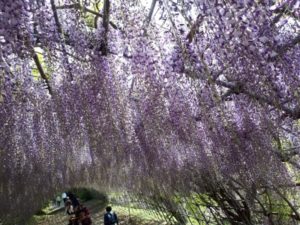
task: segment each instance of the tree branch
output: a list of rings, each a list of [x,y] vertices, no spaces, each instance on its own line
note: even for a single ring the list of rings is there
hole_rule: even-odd
[[[189,43],[191,43],[192,42],[194,37],[201,22],[203,18],[203,16],[199,15],[198,16],[195,22],[192,26],[189,33],[188,34],[186,38],[188,39]]]
[[[103,18],[103,14],[96,12],[86,7],[82,6],[78,3],[74,4],[60,6],[57,6],[56,9],[76,9],[83,10],[92,14],[96,16],[96,18],[100,17]],[[109,23],[113,28],[117,30],[118,29],[117,25],[110,21],[109,22]]]
[[[276,56],[277,58],[279,54],[280,57],[282,55],[290,49],[297,45],[298,44],[300,44],[300,34],[293,39],[287,43],[279,47],[277,51],[278,55]]]
[[[73,79],[72,71],[69,63],[66,49],[64,44],[64,40],[63,31],[60,23],[59,20],[55,4],[54,0],[52,0],[50,1],[51,5],[51,9],[52,9],[55,22],[57,29],[57,31],[59,35],[62,42],[61,44],[62,46],[63,55],[66,61],[66,64],[69,74],[71,82]]]
[[[147,28],[151,20],[154,10],[157,0],[152,0],[152,2],[150,10],[148,16],[146,20],[146,26]]]
[[[35,53],[34,52],[33,58],[39,72],[42,78],[43,79],[44,79],[48,90],[50,95],[52,95],[53,94],[52,89],[50,85],[49,81],[46,75],[40,62],[38,58],[38,55]]]
[[[61,24],[60,24],[57,12],[54,0],[51,0],[51,6],[53,13],[54,18],[58,33],[62,34],[62,31]]]
[[[103,26],[105,30],[105,32],[108,32],[109,27],[109,23],[110,9],[110,0],[104,0],[103,13]]]
[[[108,38],[109,24],[110,6],[110,1],[108,0],[104,0],[103,13],[103,20],[104,36],[104,40],[101,46],[101,49],[100,49],[103,55],[107,55],[108,51]]]
[[[295,215],[294,219],[295,219],[299,221],[300,221],[300,215],[299,213],[293,204],[286,198],[284,194],[283,194],[278,190],[275,188],[276,193],[287,203]]]
[[[244,94],[249,97],[255,100],[256,100],[262,104],[266,104],[283,111],[289,116],[294,119],[299,119],[300,117],[300,110],[296,108],[294,109],[292,109],[283,105],[278,104],[278,102],[274,99],[266,97],[266,96],[254,93],[245,88],[243,85],[236,83],[232,83],[224,81],[218,80],[215,81],[215,82],[218,86],[225,87],[229,89],[234,93],[237,94]]]
[[[297,19],[299,19],[292,13],[290,13],[290,8],[291,8],[296,4],[297,0],[293,0],[292,2],[283,4],[282,6],[277,8],[277,9],[273,10],[275,11],[273,12],[278,14],[273,20],[271,24],[273,25],[277,23],[282,17],[284,15],[289,15]]]

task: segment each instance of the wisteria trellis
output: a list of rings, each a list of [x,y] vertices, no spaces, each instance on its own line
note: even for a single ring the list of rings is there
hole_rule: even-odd
[[[252,216],[242,216],[243,224],[276,224],[269,215],[273,210],[266,206],[260,218],[254,216],[261,189],[271,190],[279,194],[273,198],[278,199],[285,196],[281,188],[288,191],[287,195],[297,199],[294,206],[288,197],[282,199],[290,206],[290,218],[294,221],[299,221],[297,186],[299,169],[300,67],[300,0],[277,1],[257,0],[154,0],[147,5],[147,1],[73,0],[0,0],[0,61],[1,65],[0,82],[0,217],[3,221],[26,218],[36,210],[55,192],[76,185],[93,185],[103,189],[114,188],[142,195],[146,198],[164,193],[207,193],[213,187],[212,197],[219,205],[232,224],[239,218],[226,213],[216,194],[238,186],[244,188],[245,203]]]

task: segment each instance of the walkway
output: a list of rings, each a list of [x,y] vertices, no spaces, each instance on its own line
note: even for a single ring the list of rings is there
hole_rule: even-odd
[[[37,223],[33,223],[28,225],[67,225],[68,223],[68,217],[63,209],[60,210],[50,215],[42,216],[35,216]],[[91,214],[92,222],[93,220],[93,225],[103,225],[103,217],[105,210],[105,206],[104,206],[100,204],[102,203],[97,200],[93,200],[85,203],[84,204],[89,210]],[[117,212],[120,221],[119,225],[157,225],[157,221],[150,222],[150,221],[143,222],[137,218],[131,219],[126,215],[123,214],[119,212]]]

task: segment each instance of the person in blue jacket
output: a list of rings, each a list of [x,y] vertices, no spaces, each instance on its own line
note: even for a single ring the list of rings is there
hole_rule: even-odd
[[[104,225],[114,225],[119,224],[118,222],[118,218],[116,214],[116,213],[113,212],[111,207],[109,206],[107,206],[106,209],[106,213],[104,215]]]

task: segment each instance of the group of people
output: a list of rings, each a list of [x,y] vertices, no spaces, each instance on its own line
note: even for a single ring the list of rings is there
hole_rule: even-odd
[[[68,225],[90,225],[93,223],[92,222],[89,211],[86,207],[82,205],[74,194],[70,192],[66,193],[64,193],[62,197],[65,204],[65,208],[66,212],[69,216],[69,221]],[[106,207],[106,212],[104,215],[104,225],[114,225],[119,224],[118,222],[118,218],[116,214],[117,213],[112,212],[112,208],[109,206]]]
[[[63,199],[65,206],[66,212],[69,216],[69,221],[68,225],[90,225],[92,224],[92,220],[91,220],[89,211],[86,207],[82,205],[73,193],[69,192],[63,194]]]

